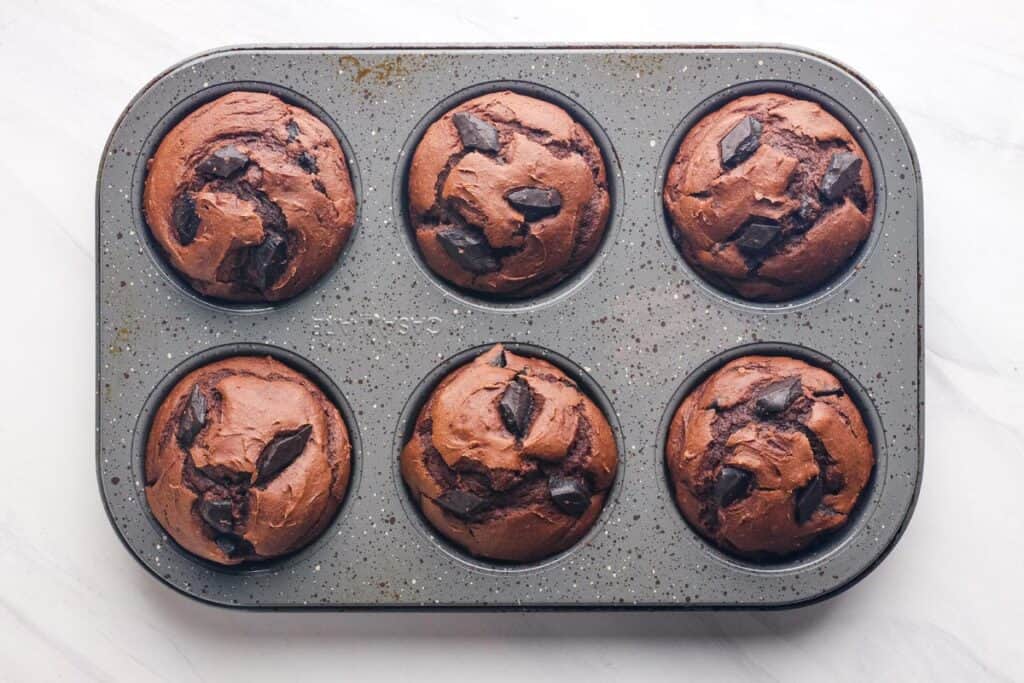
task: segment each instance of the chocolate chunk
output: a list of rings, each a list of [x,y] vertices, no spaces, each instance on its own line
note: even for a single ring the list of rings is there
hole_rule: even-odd
[[[764,219],[755,219],[746,225],[735,242],[737,247],[743,252],[751,255],[758,254],[766,249],[769,245],[780,233],[781,227]]]
[[[801,384],[799,378],[791,378],[769,384],[756,398],[754,407],[757,414],[761,417],[766,417],[779,414],[786,410],[801,394]]]
[[[435,499],[435,503],[449,512],[459,517],[468,517],[484,510],[488,505],[486,500],[470,492],[458,490],[451,490],[443,494]]]
[[[505,197],[509,204],[523,215],[526,221],[535,221],[547,216],[555,215],[559,212],[562,202],[560,193],[552,188],[528,187],[512,191]]]
[[[288,142],[294,141],[298,136],[300,132],[300,129],[298,125],[294,120],[290,120],[286,125],[286,129],[288,137]]]
[[[720,508],[727,507],[737,500],[747,497],[750,493],[754,479],[752,473],[743,469],[727,466],[723,466],[715,482],[713,490],[713,496]]]
[[[224,553],[233,558],[236,558],[240,556],[251,555],[255,552],[254,548],[250,542],[243,538],[234,534],[225,533],[219,535],[215,538],[215,542]]]
[[[494,256],[491,248],[483,235],[478,232],[472,232],[459,228],[452,227],[442,229],[437,232],[437,239],[448,256],[465,270],[475,274],[481,274],[495,271],[499,269],[500,265]]]
[[[522,437],[527,433],[531,416],[532,402],[532,395],[528,386],[524,381],[517,379],[508,385],[499,402],[499,411],[506,428],[517,437]]]
[[[862,161],[856,154],[849,152],[844,152],[833,155],[819,186],[820,196],[827,201],[835,201],[841,198],[847,190],[851,188],[859,178]]]
[[[216,537],[215,542],[222,552],[230,556],[234,555],[238,549],[239,545],[238,541],[241,540],[237,537],[232,535],[224,534]]]
[[[452,119],[464,146],[468,148],[491,152],[496,152],[500,150],[500,146],[498,130],[493,126],[485,121],[471,114],[464,112],[458,112],[453,115]]]
[[[498,354],[490,361],[490,365],[503,368],[506,367],[507,363],[506,355],[504,350],[503,350]]]
[[[792,225],[793,229],[799,232],[804,232],[811,228],[820,215],[820,207],[810,196],[804,195],[800,199],[800,206],[792,215]]]
[[[828,467],[825,472],[825,477],[824,486],[826,494],[834,494],[840,492],[845,485],[845,476],[834,467]]]
[[[811,517],[821,502],[823,497],[823,487],[821,478],[817,476],[804,487],[796,492],[795,499],[795,519],[800,524],[807,522]]]
[[[722,165],[727,168],[734,167],[752,155],[759,148],[762,129],[762,124],[755,118],[747,116],[729,131],[720,141],[719,145]]]
[[[222,178],[229,178],[245,167],[250,159],[236,147],[232,145],[227,145],[216,150],[197,164],[196,169],[200,174]]]
[[[318,173],[318,165],[314,156],[309,153],[304,151],[298,156],[297,161],[298,165],[306,172],[312,174]]]
[[[183,193],[176,198],[173,203],[171,221],[176,233],[179,243],[185,246],[193,242],[197,234],[200,223],[200,219],[197,214],[194,199],[188,193]]]
[[[274,231],[267,230],[261,243],[250,251],[249,259],[246,265],[245,274],[246,280],[253,286],[260,290],[265,290],[274,284],[284,272],[288,261],[287,244],[285,237]]]
[[[186,402],[185,407],[179,420],[176,435],[181,447],[186,449],[191,446],[195,438],[206,424],[207,403],[205,397],[200,390],[198,385],[194,385]]]
[[[198,508],[200,515],[204,521],[219,532],[226,533],[231,531],[234,522],[232,512],[232,504],[230,500],[221,500],[206,498],[200,500]]]
[[[556,506],[566,514],[577,517],[583,514],[590,507],[590,492],[585,482],[580,479],[553,475],[548,480],[549,492]]]
[[[277,436],[266,445],[260,455],[257,462],[257,477],[255,482],[257,485],[265,483],[289,466],[303,451],[312,432],[312,425],[306,425],[295,432]]]

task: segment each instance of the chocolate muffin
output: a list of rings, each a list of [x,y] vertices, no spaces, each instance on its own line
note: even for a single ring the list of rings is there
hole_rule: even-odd
[[[310,113],[266,93],[231,92],[191,112],[164,137],[148,165],[143,206],[149,229],[170,263],[199,293],[220,299],[241,302],[277,301],[290,298],[306,289],[332,267],[348,239],[355,220],[355,198],[344,154],[330,128]]]
[[[333,518],[345,494],[349,482],[351,450],[347,429],[336,406],[304,375],[269,357],[237,357],[210,363],[188,374],[171,390],[158,409],[149,432],[145,460],[146,496],[153,515],[173,539],[193,554],[224,565],[278,557],[301,548],[323,531]]]
[[[401,453],[401,475],[427,520],[446,538],[478,557],[513,562],[535,561],[569,548],[585,534],[600,514],[617,468],[617,446],[610,427],[601,410],[558,368],[542,359],[520,356],[497,345],[445,377],[420,411],[413,434]]]
[[[746,356],[727,363],[685,398],[671,422],[666,449],[667,465],[681,512],[700,533],[725,551],[754,560],[784,557],[802,549],[844,525],[869,479],[875,459],[863,418],[834,375],[799,360],[786,357]]]
[[[876,205],[871,167],[861,148],[844,125],[817,104],[773,92],[737,98],[704,118],[687,133],[669,170],[662,197],[673,226],[673,236],[685,259],[709,282],[749,300],[781,301],[805,294],[819,287],[848,262],[869,235]]]
[[[460,287],[499,296],[522,297],[546,291],[579,269],[596,252],[609,219],[610,203],[604,161],[591,135],[562,108],[542,100],[503,90],[463,102],[428,127],[413,156],[408,179],[409,214],[421,252],[430,268],[444,279]]]

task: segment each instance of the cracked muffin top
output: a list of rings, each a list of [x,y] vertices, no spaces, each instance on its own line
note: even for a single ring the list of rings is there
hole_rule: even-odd
[[[792,554],[845,525],[872,472],[874,455],[869,435],[861,416],[838,379],[826,371],[789,357],[745,356],[727,363],[685,398],[671,422],[666,449],[667,465],[681,512],[700,533],[726,551],[751,559],[772,559]]]
[[[615,476],[618,455],[615,439],[603,413],[559,368],[541,359],[517,355],[497,345],[445,377],[421,409],[412,435],[401,454],[401,475],[426,518],[437,531],[475,556],[511,562],[535,561],[567,549],[579,540],[596,521]]]
[[[204,105],[185,117],[165,136],[148,164],[143,206],[148,227],[172,266],[202,295],[237,302],[279,301],[293,297],[314,283],[334,265],[354,225],[356,204],[346,160],[339,142],[325,123],[306,111],[268,94],[234,91]]]
[[[672,223],[673,237],[686,260],[711,283],[749,300],[781,301],[809,293],[827,281],[846,264],[869,235],[876,206],[872,171],[864,152],[845,126],[816,103],[773,93],[739,97],[702,119],[687,133],[668,172],[662,198]]]
[[[347,490],[351,467],[351,449],[347,429],[337,408],[308,378],[278,361],[265,357],[233,357],[203,366],[184,377],[167,395],[154,417],[147,442],[145,468],[147,501],[155,518],[176,542],[195,555],[225,565],[280,556],[305,546],[331,522]]]
[[[546,291],[578,270],[597,250],[609,219],[610,203],[604,160],[590,133],[558,105],[505,90],[488,94],[461,103],[430,126],[414,152],[408,176],[409,214],[422,255],[435,274],[460,287],[498,296],[523,297]]]

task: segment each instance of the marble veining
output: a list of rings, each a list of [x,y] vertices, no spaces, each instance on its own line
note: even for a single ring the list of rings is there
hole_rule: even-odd
[[[244,5],[200,3],[16,2],[0,11],[0,81],[11,98],[0,113],[7,152],[0,166],[6,193],[8,257],[2,278],[9,288],[2,366],[8,389],[0,397],[0,438],[9,465],[0,500],[0,678],[12,680],[218,680],[235,675],[243,662],[254,680],[283,680],[301,659],[303,676],[402,677],[414,670],[422,680],[470,680],[481,667],[494,667],[494,677],[678,680],[679,676],[772,680],[1014,680],[1024,677],[1024,648],[1017,634],[1024,611],[1024,586],[1017,578],[1024,524],[1016,509],[1021,478],[1024,312],[1018,265],[1024,242],[1013,203],[1024,168],[1024,132],[1019,113],[1024,105],[1024,59],[1017,34],[1024,12],[1018,3],[983,0],[966,9],[954,3],[871,3],[853,13],[845,3],[795,2],[770,8],[752,0],[722,7],[653,2],[618,12],[581,14],[576,3],[542,2],[483,7],[462,1],[327,8],[313,22],[297,4],[255,0]],[[105,136],[127,100],[160,70],[203,49],[241,42],[424,42],[767,41],[810,46],[848,63],[879,87],[903,118],[917,148],[924,178],[926,239],[926,472],[914,520],[894,553],[865,581],[834,600],[797,611],[764,613],[502,614],[257,614],[220,610],[191,602],[154,581],[120,546],[102,511],[94,479],[94,178]],[[844,30],[822,34],[822,15],[841,21]]]

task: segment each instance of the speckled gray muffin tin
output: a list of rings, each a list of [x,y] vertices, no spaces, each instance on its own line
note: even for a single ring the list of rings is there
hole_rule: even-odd
[[[761,608],[800,605],[835,594],[868,573],[891,549],[908,522],[920,482],[923,454],[920,174],[910,141],[890,106],[865,81],[825,57],[785,47],[598,47],[588,48],[236,48],[205,54],[176,66],[145,87],[117,122],[103,156],[97,185],[97,468],[102,497],[115,530],[143,566],[176,590],[210,603],[251,608]],[[229,306],[201,299],[180,282],[148,239],[139,204],[146,160],[165,131],[193,107],[236,87],[272,91],[328,119],[347,150],[359,204],[358,224],[336,267],[307,293],[273,306]],[[432,533],[403,488],[395,462],[421,401],[444,372],[494,341],[506,341],[563,365],[608,413],[621,448],[619,476],[598,524],[582,542],[560,555],[530,566],[498,565],[470,558]],[[175,379],[201,363],[233,353],[269,353],[309,374],[339,403],[353,438],[355,473],[340,513],[324,535],[294,555],[259,566],[224,569],[183,552],[156,524],[145,505],[142,457],[149,420]],[[753,304],[726,295],[695,276],[673,246],[660,202],[664,175],[685,130],[703,114],[738,94],[775,89],[818,100],[851,128],[872,162],[879,198],[872,236],[848,268],[821,291],[785,304]],[[591,128],[605,155],[613,200],[612,222],[598,255],[577,275],[545,295],[521,301],[495,301],[455,290],[428,271],[416,251],[403,210],[404,174],[417,138],[434,117],[459,100],[502,85],[555,100]],[[786,562],[762,565],[738,560],[713,549],[690,528],[675,507],[663,463],[667,422],[686,391],[728,359],[747,352],[789,353],[830,368],[844,380],[868,422],[879,462],[850,525],[817,547]]]

